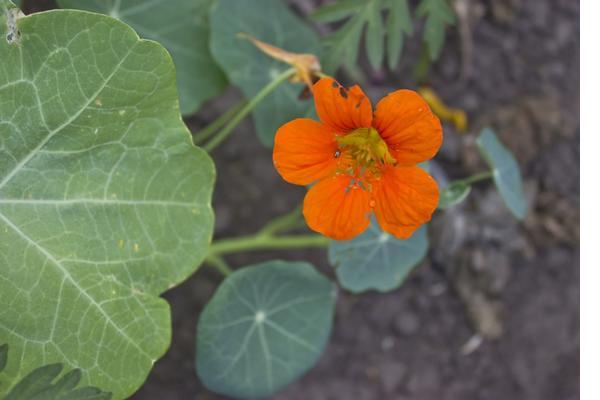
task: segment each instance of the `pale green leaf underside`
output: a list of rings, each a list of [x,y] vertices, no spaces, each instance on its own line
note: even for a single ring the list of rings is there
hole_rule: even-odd
[[[528,211],[523,192],[521,175],[519,167],[511,152],[500,142],[494,132],[489,128],[485,128],[481,133],[477,140],[480,152],[492,169],[494,182],[509,210],[519,219],[523,219]]]
[[[352,240],[346,241],[332,241],[328,253],[329,261],[335,268],[338,279],[342,287],[354,293],[358,293],[373,289],[382,292],[389,291],[399,287],[415,266],[420,263],[426,254],[428,247],[425,225],[417,230],[409,239],[399,240],[381,230],[374,220],[373,220],[367,231]]]
[[[274,393],[296,379],[316,363],[328,339],[332,324],[335,295],[335,291],[331,282],[315,270],[310,264],[302,262],[271,261],[239,270],[225,280],[202,312],[198,326],[197,347],[197,371],[204,384],[213,391],[238,398],[262,398]]]
[[[203,102],[219,94],[227,84],[225,76],[211,56],[208,43],[209,39],[208,10],[213,0],[58,0],[62,8],[74,8],[103,13],[120,19],[135,29],[141,37],[157,41],[167,48],[173,58],[176,68],[181,111],[185,115],[194,113]]]
[[[116,398],[124,398],[141,385],[154,361],[164,353],[171,339],[168,303],[156,296],[189,276],[200,264],[212,235],[213,217],[210,201],[214,179],[214,166],[204,151],[193,147],[190,135],[179,116],[174,67],[168,54],[158,43],[140,40],[133,30],[117,20],[97,14],[61,10],[35,14],[19,19],[20,43],[7,44],[4,12],[0,17],[0,208],[0,343],[8,342],[12,353],[7,366],[0,376],[0,395],[28,372],[44,364],[61,362],[68,368],[80,368],[83,373],[82,383],[113,392]],[[9,3],[0,0],[0,11]]]
[[[211,12],[211,50],[215,58],[226,73],[230,81],[241,89],[249,100],[277,76],[289,68],[289,66],[264,54],[247,40],[237,37],[238,33],[246,33],[268,43],[292,52],[318,54],[320,50],[317,36],[307,25],[291,12],[281,0],[220,0]],[[252,112],[256,131],[263,144],[272,146],[275,133],[280,126],[292,119],[305,116],[312,105],[312,100],[299,100],[299,95],[302,90],[302,85],[285,82],[265,98]]]

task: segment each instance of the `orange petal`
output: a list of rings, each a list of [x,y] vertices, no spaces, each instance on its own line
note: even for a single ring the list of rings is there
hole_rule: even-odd
[[[428,105],[422,97],[412,90],[399,90],[385,96],[377,105],[374,117],[373,125],[386,142],[393,156],[400,165],[413,165],[431,159],[437,152],[442,142],[442,129],[439,120],[431,111]]]
[[[337,147],[334,133],[329,127],[310,119],[296,119],[285,124],[278,129],[274,140],[273,161],[276,169],[287,182],[300,185],[307,185],[334,173],[336,169],[336,161],[335,154]]]
[[[307,223],[310,228],[328,237],[338,240],[345,240],[353,238],[363,232],[369,225],[368,215],[370,210],[369,203],[370,194],[357,185],[351,186],[352,177],[344,175],[327,178],[319,182],[309,190],[304,200],[304,207],[303,212]]]
[[[370,101],[362,91],[359,86],[355,85],[348,90],[331,78],[321,78],[313,87],[316,110],[321,121],[332,128],[338,133],[345,133],[361,127],[371,127],[372,119],[372,110]]]
[[[374,210],[378,222],[381,228],[400,239],[409,238],[415,230],[425,223],[429,221],[438,204],[439,196],[438,186],[434,179],[419,167],[387,167],[382,172],[381,179],[377,181],[373,187]]]

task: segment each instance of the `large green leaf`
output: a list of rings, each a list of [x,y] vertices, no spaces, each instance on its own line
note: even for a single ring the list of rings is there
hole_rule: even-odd
[[[386,292],[398,288],[415,266],[419,264],[427,253],[428,243],[425,226],[417,230],[409,239],[403,240],[396,239],[391,235],[381,230],[374,220],[367,231],[352,240],[346,241],[332,241],[328,253],[330,263],[334,266],[339,281],[342,287],[354,293],[358,293],[373,289],[382,292]]]
[[[251,98],[276,77],[290,67],[271,58],[263,53],[247,40],[239,37],[238,33],[245,33],[265,42],[292,52],[318,54],[320,50],[317,36],[305,23],[292,13],[281,0],[220,0],[215,6],[211,14],[211,50],[216,60],[225,71],[230,81],[241,89],[247,98]],[[301,85],[285,82],[263,100],[252,112],[256,130],[262,143],[271,147],[276,130],[283,124],[294,118],[304,117],[312,106],[312,100],[299,100],[299,94],[303,89]]]
[[[331,282],[319,273],[309,263],[297,262],[272,261],[239,270],[225,280],[202,312],[198,325],[197,348],[197,371],[204,384],[213,391],[238,398],[261,398],[274,393],[296,379],[315,364],[322,352],[330,334],[334,310],[335,290]]]
[[[125,22],[134,28],[140,36],[157,41],[167,48],[173,58],[176,68],[181,111],[185,115],[194,113],[204,101],[217,95],[228,85],[225,76],[211,56],[209,49],[209,38],[208,11],[214,0],[57,0],[61,7],[80,9],[108,14]]]
[[[0,343],[9,343],[12,355],[1,377],[0,395],[26,373],[44,364],[57,363],[82,370],[83,382],[113,392],[116,398],[124,398],[141,385],[155,360],[165,352],[170,342],[170,318],[168,304],[157,295],[188,277],[202,261],[211,238],[214,221],[210,201],[214,179],[214,165],[204,151],[193,146],[178,109],[174,67],[167,51],[155,42],[140,40],[134,31],[122,22],[99,14],[60,10],[34,14],[18,20],[21,37],[9,44],[6,38],[5,10],[11,3],[0,1],[0,201]]]
[[[498,139],[494,132],[489,128],[484,128],[478,138],[477,142],[480,152],[489,165],[492,169],[494,182],[509,210],[519,219],[523,219],[527,212],[527,207],[523,193],[521,173],[518,164],[511,153]]]

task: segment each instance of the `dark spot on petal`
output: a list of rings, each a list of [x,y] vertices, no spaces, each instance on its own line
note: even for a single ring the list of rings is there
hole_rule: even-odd
[[[340,87],[339,92],[340,90],[340,94],[343,98],[347,99],[348,97],[348,95],[346,89],[342,87]]]
[[[356,105],[356,109],[360,108],[360,107],[362,103],[364,98],[361,98],[357,104]]]
[[[339,86],[339,84],[335,81],[333,81],[332,86],[334,88],[338,88]]]

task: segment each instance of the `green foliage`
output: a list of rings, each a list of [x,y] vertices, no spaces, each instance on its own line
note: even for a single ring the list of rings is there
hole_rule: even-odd
[[[8,344],[2,344],[4,345],[0,345],[0,373],[3,371],[6,366],[8,354]]]
[[[237,398],[263,398],[276,392],[296,379],[315,364],[322,352],[330,334],[334,310],[335,290],[331,282],[315,270],[310,264],[303,262],[270,261],[239,270],[227,277],[203,311],[198,324],[197,349],[197,371],[204,384],[213,391]]]
[[[367,56],[371,65],[376,69],[380,69],[384,58],[384,40],[387,35],[387,60],[390,68],[396,68],[400,56],[405,35],[411,35],[413,29],[407,0],[342,0],[335,3],[322,6],[311,16],[314,20],[322,22],[333,22],[342,20],[350,17],[339,29],[324,39],[328,52],[324,62],[325,69],[329,71],[336,71],[342,63],[351,66],[356,64],[362,33],[366,25],[365,43]],[[382,17],[382,11],[389,11],[385,24]]]
[[[457,21],[452,7],[448,4],[448,0],[421,0],[421,1],[415,13],[418,18],[425,18],[424,38],[429,54],[431,60],[436,60],[439,56],[445,40],[445,31],[446,25],[454,25]]]
[[[224,74],[213,59],[209,51],[209,39],[208,12],[214,0],[106,0],[100,1],[78,0],[57,0],[62,8],[74,8],[103,13],[122,20],[135,29],[142,37],[158,41],[169,51],[176,66],[178,89],[182,114],[186,115],[194,113],[203,102],[216,96],[226,87],[227,81]]]
[[[246,39],[239,37],[238,33],[246,33],[260,40],[291,52],[320,54],[320,48],[317,36],[304,22],[292,13],[281,0],[221,0],[214,7],[211,14],[211,50],[215,58],[226,73],[230,81],[241,89],[247,98],[252,98],[266,85],[290,67],[264,54]],[[294,118],[306,116],[312,106],[312,100],[299,101],[299,95],[303,89],[301,85],[285,82],[265,98],[252,112],[256,130],[262,143],[271,147],[277,128]]]
[[[527,206],[523,194],[521,173],[518,165],[512,154],[498,139],[494,132],[489,128],[484,128],[477,140],[477,143],[481,154],[492,169],[494,182],[500,193],[506,205],[516,218],[523,219],[527,212]]]
[[[372,289],[382,292],[386,292],[398,288],[409,274],[425,257],[428,247],[428,243],[425,226],[419,229],[409,238],[405,240],[398,240],[391,235],[381,230],[374,220],[373,220],[367,231],[352,240],[346,241],[332,241],[329,250],[328,257],[330,262],[334,267],[341,286],[354,293],[360,293]]]
[[[81,380],[82,375],[80,370],[74,369],[64,374],[60,379],[56,380],[64,367],[61,363],[45,365],[34,370],[24,377],[20,382],[16,383],[4,399],[9,400],[111,400],[112,394],[91,386],[83,387],[77,387]],[[6,363],[8,349],[8,345],[5,344],[0,347],[0,373]]]
[[[169,305],[157,295],[188,277],[203,260],[212,235],[213,217],[210,201],[214,179],[214,165],[204,151],[194,147],[179,112],[175,82],[175,70],[167,51],[155,42],[140,40],[132,29],[120,21],[98,14],[76,11],[56,10],[19,18],[20,39],[9,43],[6,38],[6,13],[0,14],[0,175],[0,304],[5,305],[0,316],[0,342],[9,344],[12,355],[1,375],[0,397],[27,372],[49,362],[80,369],[83,382],[113,392],[116,398],[126,398],[141,385],[155,361],[166,351],[170,340]],[[11,5],[0,0],[0,11]]]
[[[440,196],[439,201],[438,208],[445,209],[460,203],[467,198],[471,191],[471,185],[470,185],[460,181],[451,184],[440,191]]]
[[[395,69],[398,64],[402,50],[405,35],[412,36],[413,28],[409,8],[406,0],[391,0],[390,5],[389,14],[386,21],[387,25],[387,53],[388,65],[390,69]]]

